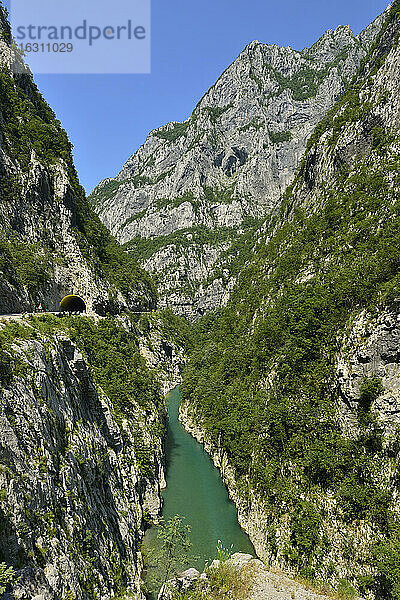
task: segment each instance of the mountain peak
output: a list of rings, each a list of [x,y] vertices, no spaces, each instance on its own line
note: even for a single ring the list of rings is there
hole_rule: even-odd
[[[260,45],[260,42],[257,40],[253,40],[253,41],[249,43],[246,47],[246,49],[252,49]]]
[[[165,301],[187,316],[193,317],[193,294],[208,295],[198,290],[200,283],[209,277],[220,254],[248,224],[271,213],[275,209],[283,191],[292,180],[300,157],[315,126],[334,104],[356,72],[368,49],[355,39],[349,25],[326,31],[310,50],[301,51],[252,40],[198,103],[191,117],[183,123],[170,123],[152,132],[142,147],[128,161],[116,179],[98,188],[90,197],[102,220],[139,261],[158,278]],[[220,291],[213,289],[211,304],[219,305]],[[192,235],[192,241],[188,250],[187,234]]]

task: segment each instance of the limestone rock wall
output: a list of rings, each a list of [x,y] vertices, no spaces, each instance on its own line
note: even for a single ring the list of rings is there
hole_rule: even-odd
[[[88,364],[75,346],[65,337],[57,337],[52,341],[41,339],[18,341],[12,349],[21,362],[21,373],[12,383],[3,385],[0,391],[0,559],[15,567],[18,578],[9,597],[48,600],[66,598],[87,599],[95,597],[104,599],[127,594],[134,598],[143,598],[140,588],[141,557],[139,547],[146,520],[157,517],[160,506],[160,488],[165,485],[161,434],[163,422],[157,407],[147,405],[146,409],[133,404],[129,421],[117,416],[109,399],[94,383]],[[143,453],[148,453],[144,464]]]
[[[394,306],[392,311],[387,310],[380,313],[378,317],[373,317],[366,312],[360,313],[349,326],[349,333],[344,341],[343,348],[337,360],[337,379],[340,398],[340,408],[341,426],[348,436],[355,435],[359,430],[357,414],[359,407],[360,390],[364,380],[373,376],[380,378],[385,391],[372,402],[371,411],[376,415],[388,438],[395,434],[400,424],[400,315]]]
[[[110,261],[114,272],[124,261],[123,254],[89,206],[79,183],[72,156],[72,147],[64,130],[34,84],[32,76],[28,69],[18,75],[13,72],[12,63],[23,61],[11,44],[11,33],[4,7],[0,7],[0,64],[1,68],[0,127],[0,315],[32,310],[40,303],[48,310],[55,311],[64,295],[74,293],[85,298],[89,312],[116,314],[126,307],[136,310],[154,306],[155,300],[148,277],[131,264],[124,278],[125,287],[129,270],[138,272],[134,286],[122,292],[121,278],[116,281],[110,268]]]

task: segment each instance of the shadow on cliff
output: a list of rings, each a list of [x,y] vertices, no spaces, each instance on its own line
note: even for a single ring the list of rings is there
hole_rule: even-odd
[[[168,474],[168,470],[172,461],[172,455],[174,451],[180,447],[180,444],[177,443],[176,438],[171,428],[169,426],[168,428],[168,433],[166,443],[166,466],[167,476]]]

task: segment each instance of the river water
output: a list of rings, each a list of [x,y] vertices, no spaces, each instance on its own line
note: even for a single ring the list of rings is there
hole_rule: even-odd
[[[233,545],[233,552],[243,552],[255,555],[254,549],[248,537],[240,527],[237,518],[237,510],[231,501],[218,471],[201,445],[186,431],[178,420],[181,397],[179,388],[175,388],[167,397],[169,420],[167,443],[167,489],[163,492],[164,502],[162,515],[166,520],[177,514],[185,517],[184,523],[191,526],[192,555],[200,557],[197,561],[191,561],[190,565],[202,570],[206,561],[211,562],[216,556],[216,547],[219,539],[226,549]]]

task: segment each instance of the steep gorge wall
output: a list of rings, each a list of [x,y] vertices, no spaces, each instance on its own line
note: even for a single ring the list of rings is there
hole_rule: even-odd
[[[12,69],[13,61],[22,62],[11,43],[11,33],[4,8],[0,7],[0,269],[0,315],[31,310],[40,302],[48,310],[57,310],[61,299],[65,294],[75,293],[81,295],[86,301],[89,311],[118,314],[123,309],[144,310],[155,307],[155,292],[149,277],[125,254],[91,209],[78,180],[72,157],[72,147],[60,123],[39,92],[28,69],[17,76]]]
[[[393,599],[398,589],[399,475],[399,295],[398,276],[399,254],[399,156],[400,6],[394,2],[380,34],[354,82],[314,132],[294,183],[286,191],[281,208],[261,233],[251,263],[241,272],[226,309],[213,322],[207,320],[184,377],[182,418],[189,430],[204,443],[223,473],[244,524],[261,556],[274,566],[337,586],[344,577],[364,598]]]
[[[94,380],[87,361],[66,335],[42,336],[30,339],[15,339],[8,350],[13,355],[15,375],[9,382],[2,371],[0,434],[1,499],[0,559],[15,568],[18,578],[11,593],[20,598],[41,596],[45,600],[74,597],[78,599],[130,594],[136,598],[143,598],[140,588],[141,560],[139,545],[148,518],[157,518],[160,507],[160,489],[164,484],[164,466],[162,435],[165,419],[161,396],[156,405],[149,395],[141,398],[140,404],[132,399],[125,418]]]
[[[336,375],[334,385],[340,391],[337,412],[341,431],[344,437],[355,441],[368,434],[365,425],[360,418],[360,391],[366,378],[378,377],[384,387],[369,407],[375,423],[370,432],[372,443],[380,444],[379,436],[383,435],[384,454],[376,458],[374,477],[376,487],[391,490],[392,505],[396,506],[399,495],[396,485],[398,466],[398,432],[400,428],[400,357],[398,352],[400,336],[400,313],[395,307],[391,310],[382,311],[378,316],[362,312],[350,321],[335,362]],[[283,513],[279,522],[271,522],[271,510],[260,494],[250,486],[238,481],[228,453],[222,444],[217,443],[202,427],[202,413],[186,402],[180,407],[180,419],[185,428],[205,449],[219,470],[231,498],[238,510],[238,519],[241,526],[249,535],[258,556],[271,568],[281,570],[293,576],[298,575],[298,569],[290,563],[290,549],[293,544],[290,513]],[[335,587],[340,578],[355,582],[355,574],[362,572],[373,575],[377,572],[373,567],[365,570],[365,565],[369,562],[372,542],[379,540],[383,534],[366,520],[351,522],[345,520],[333,496],[322,491],[312,498],[324,512],[321,536],[329,540],[320,559],[319,579]],[[375,598],[375,594],[364,590],[363,598]]]

